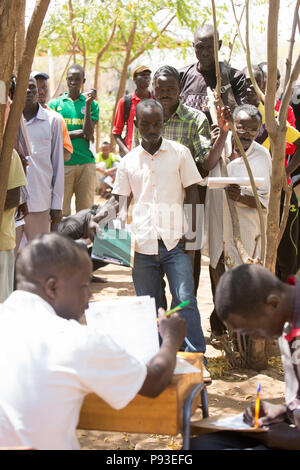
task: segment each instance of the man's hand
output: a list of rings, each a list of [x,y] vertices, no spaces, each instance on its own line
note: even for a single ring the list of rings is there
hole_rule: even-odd
[[[268,425],[282,422],[286,419],[287,415],[286,410],[286,405],[275,405],[261,400],[260,405],[260,411],[258,423],[258,427],[262,427]],[[254,415],[255,417],[255,401],[251,406],[246,409],[243,416],[245,422],[253,427],[255,422]]]
[[[91,104],[93,100],[95,100],[97,96],[97,92],[95,88],[92,88],[90,91],[85,94],[86,98],[86,105],[90,105]]]
[[[114,196],[112,196],[97,212],[95,216],[91,217],[94,222],[98,223],[104,219],[105,219],[105,223],[107,223],[111,220],[115,219],[117,217],[117,213],[119,208],[119,204],[117,200],[116,200]]]
[[[26,202],[18,206],[16,213],[16,220],[21,220],[25,218],[29,213],[28,206]]]
[[[50,209],[50,215],[51,223],[54,224],[58,224],[62,218],[62,210],[58,210]]]
[[[161,337],[164,339],[168,337],[176,346],[177,350],[181,346],[187,334],[187,329],[185,320],[180,314],[176,313],[166,317],[165,314],[166,313],[164,309],[160,308],[159,311],[159,329]]]
[[[218,106],[217,107],[217,115],[218,125],[221,131],[222,130],[224,132],[228,132],[229,130],[229,121],[233,122],[232,121],[232,115],[229,107],[227,106],[222,107]]]
[[[231,184],[225,189],[231,199],[237,202],[238,201],[241,199],[241,190],[239,185],[233,184]]]

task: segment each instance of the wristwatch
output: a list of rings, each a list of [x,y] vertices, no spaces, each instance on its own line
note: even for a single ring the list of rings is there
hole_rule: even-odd
[[[221,86],[221,92],[222,94],[226,92],[231,86],[231,85],[229,82],[227,85]]]

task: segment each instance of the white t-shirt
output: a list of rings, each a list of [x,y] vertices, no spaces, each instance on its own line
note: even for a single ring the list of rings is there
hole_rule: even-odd
[[[72,320],[66,320],[58,316],[50,305],[37,295],[22,291],[14,291],[1,306],[0,315],[0,446],[27,446],[37,449],[79,449],[79,444],[75,432],[83,399],[87,393],[94,392],[114,408],[119,409],[127,405],[136,395],[144,382],[147,372],[146,366],[128,354],[110,338]]]

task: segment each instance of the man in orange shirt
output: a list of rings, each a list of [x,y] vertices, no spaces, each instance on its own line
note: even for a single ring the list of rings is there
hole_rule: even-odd
[[[115,141],[118,145],[120,154],[122,157],[130,151],[132,147],[135,111],[137,104],[144,99],[153,98],[153,97],[148,88],[149,88],[151,76],[151,71],[147,66],[141,65],[133,70],[132,78],[136,85],[136,90],[131,95],[127,95],[119,100],[114,119],[114,125],[112,131]],[[126,127],[126,135],[123,139],[122,134],[125,125]]]
[[[35,71],[30,74],[35,78],[37,82],[38,92],[38,101],[43,108],[50,110],[55,113],[55,111],[49,108],[47,104],[49,91],[48,88],[48,83],[49,75],[43,72]],[[64,120],[60,114],[56,113],[60,116],[62,125],[63,142],[64,150],[64,160],[65,162],[70,159],[73,152],[73,148],[69,134]]]

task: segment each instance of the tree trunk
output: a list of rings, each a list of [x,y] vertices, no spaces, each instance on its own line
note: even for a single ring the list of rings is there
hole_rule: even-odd
[[[17,70],[23,53],[25,41],[25,18],[26,0],[19,0],[18,5],[17,26],[15,42],[15,64],[14,69]]]
[[[127,76],[127,72],[130,60],[130,56],[133,45],[137,24],[135,20],[131,29],[130,33],[126,46],[126,53],[122,71],[120,79],[118,92],[116,97],[111,126],[111,130],[113,126],[113,124],[114,118],[118,102],[123,95],[124,95],[126,84]],[[111,142],[113,142],[113,139],[111,134]]]
[[[14,97],[7,123],[4,135],[2,141],[2,131],[0,134],[0,223],[1,224],[6,196],[9,170],[12,152],[15,142],[20,120],[24,106],[29,77],[36,47],[40,31],[50,0],[37,0],[35,8],[27,31],[24,51],[18,68],[17,77],[17,82]],[[14,0],[5,0],[0,9],[0,35],[2,48],[0,54],[1,65],[0,80],[1,76],[6,78],[6,84],[8,85],[13,65],[13,46],[15,38],[16,28],[16,24],[15,19],[18,14],[18,1]],[[9,36],[11,44],[6,40]],[[3,111],[1,106],[0,117]]]

